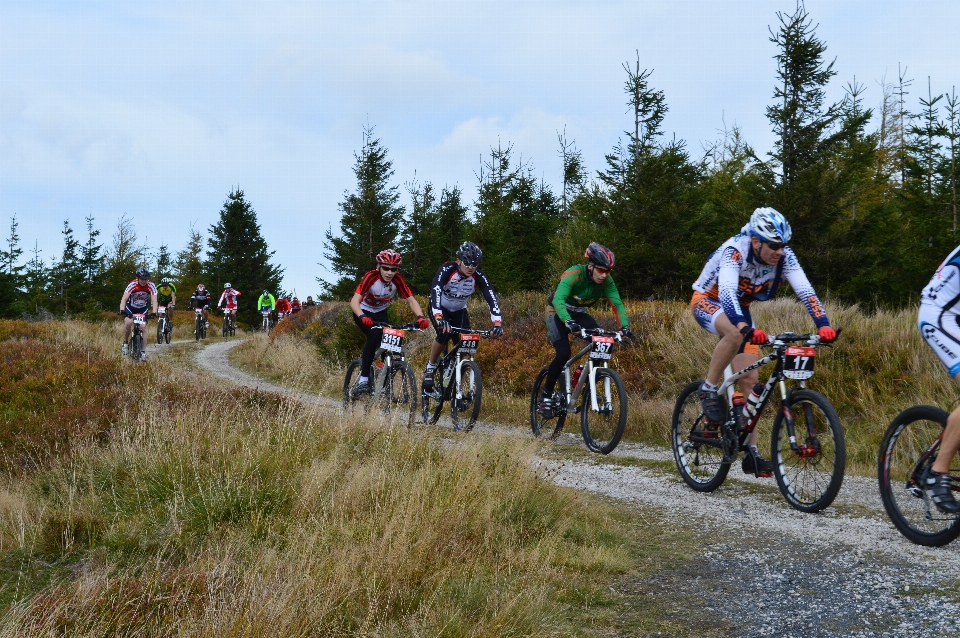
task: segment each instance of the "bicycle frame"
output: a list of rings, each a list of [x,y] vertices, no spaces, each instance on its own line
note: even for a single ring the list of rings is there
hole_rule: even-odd
[[[461,353],[461,348],[463,341],[458,339],[453,346],[451,351],[443,356],[442,362],[442,366],[445,370],[450,365],[454,365],[454,377],[456,392],[456,399],[463,399],[462,386],[462,373],[461,362],[466,360],[473,361],[473,355]],[[491,333],[488,331],[459,328],[451,326],[450,330],[454,332],[472,334],[477,334],[484,337],[488,337]]]
[[[395,366],[399,366],[405,362],[405,357],[402,351],[398,352],[380,347],[374,352],[374,362],[378,359],[384,363],[382,367],[373,362],[372,367],[372,372],[373,384],[372,391],[374,395],[379,395],[382,391],[389,373]],[[409,330],[420,331],[414,324],[406,324],[399,326],[393,326],[389,324],[381,323],[375,323],[373,327],[381,329],[386,328],[393,328],[407,331]],[[398,360],[394,362],[395,356]]]
[[[596,364],[592,358],[588,358],[576,386],[571,389],[571,380],[570,371],[573,364],[591,351],[593,347],[593,343],[589,343],[585,347],[567,361],[564,365],[563,372],[566,404],[565,411],[575,411],[575,406],[583,391],[585,384],[589,381],[591,390],[590,391],[591,408],[595,411],[599,411],[599,403],[595,388],[595,376],[597,367],[608,368],[606,360],[601,364]],[[619,339],[619,334],[601,330],[594,330],[590,331],[581,331],[581,337],[596,335],[613,334]],[[610,381],[607,377],[604,381],[604,398],[606,403],[611,403]]]

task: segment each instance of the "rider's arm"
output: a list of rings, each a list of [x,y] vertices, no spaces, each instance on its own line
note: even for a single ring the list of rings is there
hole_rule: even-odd
[[[623,328],[629,328],[629,317],[620,297],[618,290],[611,274],[609,274],[604,282],[604,293],[622,329]]]
[[[740,268],[743,261],[743,255],[732,246],[727,246],[721,255],[717,283],[720,304],[726,316],[733,325],[739,328],[749,325],[739,302],[738,294],[740,274]]]
[[[359,317],[363,317],[363,311],[360,306],[360,302],[362,298],[361,294],[358,292],[353,295],[350,302],[350,306],[355,316]]]
[[[497,296],[488,277],[482,271],[478,270],[474,272],[474,278],[479,289],[486,301],[490,310],[491,320],[494,323],[501,322],[502,318]]]
[[[453,274],[459,267],[456,262],[446,262],[438,270],[431,284],[429,303],[431,313],[434,317],[442,315],[441,300],[443,287],[448,283]]]
[[[151,293],[152,314],[156,314],[158,311],[158,296],[155,288]]]
[[[419,303],[413,295],[412,290],[399,273],[397,273],[391,282],[396,286],[398,295],[402,298],[406,300],[411,309],[417,317],[423,316],[423,312]]]
[[[120,305],[120,309],[121,313],[125,308],[130,294],[129,286],[123,294],[121,300]]]
[[[566,301],[570,294],[573,286],[585,275],[585,267],[578,265],[570,268],[564,272],[558,285],[553,295],[553,307],[559,318],[565,322],[572,319],[566,307]]]
[[[226,297],[227,293],[225,290],[221,295],[221,296],[218,302],[217,307],[220,308],[224,301]]]
[[[275,311],[276,302],[275,298],[272,294],[268,296],[268,298],[269,304],[272,311]]]
[[[815,292],[792,250],[786,246],[782,259],[784,260],[783,275],[786,280],[806,307],[818,328],[829,326],[830,322],[821,302]]]

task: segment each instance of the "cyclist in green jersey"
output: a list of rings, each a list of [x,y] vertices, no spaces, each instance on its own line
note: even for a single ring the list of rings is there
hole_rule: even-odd
[[[169,278],[163,278],[157,289],[158,306],[166,308],[166,316],[168,321],[172,322],[172,311],[176,305],[176,295],[177,291],[176,287]]]
[[[262,295],[258,298],[257,307],[257,311],[260,312],[269,308],[272,322],[276,320],[275,315],[276,299],[268,290],[264,290]]]
[[[564,365],[570,358],[572,354],[568,336],[571,332],[579,332],[583,329],[594,329],[599,327],[595,319],[585,311],[603,299],[607,300],[620,324],[622,335],[626,338],[632,337],[628,317],[610,272],[615,264],[614,252],[595,242],[590,242],[585,254],[588,263],[571,266],[563,273],[560,283],[548,299],[548,309],[546,321],[548,336],[557,353],[550,365],[544,382],[540,408],[544,417],[551,418],[553,413],[553,392]]]

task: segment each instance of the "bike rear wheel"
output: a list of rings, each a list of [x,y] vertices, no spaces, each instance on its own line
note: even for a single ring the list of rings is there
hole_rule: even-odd
[[[581,407],[581,427],[585,445],[592,451],[607,455],[614,450],[623,436],[627,415],[627,397],[624,383],[616,371],[606,368],[594,368],[594,379],[591,387],[585,387],[582,394]],[[591,391],[596,395],[598,409],[594,410],[591,395]]]
[[[707,492],[716,490],[724,481],[730,469],[730,462],[723,462],[723,435],[721,427],[707,422],[702,413],[698,393],[703,381],[687,384],[678,397],[672,419],[671,432],[671,440],[676,464],[681,476],[687,485],[696,491]]]
[[[457,398],[458,389],[454,389],[454,393],[451,399],[451,418],[455,431],[469,431],[474,427],[480,411],[482,390],[481,372],[478,364],[473,361],[461,361],[461,378],[459,392],[463,398]]]
[[[548,368],[544,367],[538,374],[535,380],[532,392],[530,404],[531,428],[535,437],[555,440],[561,433],[566,417],[566,412],[563,408],[558,415],[556,412],[561,406],[554,406],[555,416],[545,419],[539,408],[539,403]],[[555,420],[555,424],[550,422]]]
[[[438,421],[443,409],[444,397],[444,389],[442,385],[444,367],[441,361],[434,370],[434,384],[432,393],[421,388],[421,396],[422,416],[425,424],[432,425]]]
[[[829,506],[839,492],[844,476],[846,455],[844,434],[841,422],[833,406],[825,396],[812,390],[800,389],[792,392],[789,397],[788,406],[793,416],[797,444],[809,451],[799,454],[792,450],[786,420],[783,409],[778,412],[773,425],[771,454],[774,465],[774,473],[779,489],[789,504],[797,510],[805,512],[818,512]],[[811,431],[815,433],[815,440],[809,437]]]
[[[881,498],[889,517],[900,532],[913,543],[926,546],[944,546],[960,536],[960,515],[941,512],[923,492],[920,482],[923,472],[932,465],[939,450],[939,440],[945,426],[948,413],[938,407],[923,405],[909,408],[896,416],[888,428],[881,444],[878,462],[878,475]],[[954,461],[949,474],[956,476],[960,471]],[[955,491],[960,486],[955,482]]]

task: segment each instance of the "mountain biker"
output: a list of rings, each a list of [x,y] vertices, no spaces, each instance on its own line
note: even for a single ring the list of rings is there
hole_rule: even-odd
[[[291,302],[291,313],[299,313],[302,308],[301,302],[299,300],[295,295]]]
[[[949,374],[956,382],[960,384],[960,303],[960,245],[941,264],[927,286],[923,289],[918,317],[918,326],[923,338],[938,356]],[[949,475],[950,465],[960,446],[960,406],[952,411],[948,417],[938,452],[932,465],[924,471],[921,481],[924,490],[937,508],[946,513],[960,513],[960,504],[953,496],[952,483]]]
[[[120,302],[120,313],[125,315],[124,324],[124,340],[122,346],[122,354],[126,355],[128,351],[128,345],[132,330],[133,314],[156,314],[158,306],[158,296],[156,286],[149,280],[150,272],[144,268],[138,268],[135,273],[135,279],[130,282],[125,289]],[[145,357],[147,353],[141,352],[141,358]]]
[[[432,391],[434,383],[433,378],[439,356],[445,345],[453,336],[450,327],[471,328],[466,306],[468,299],[478,287],[488,305],[492,324],[491,336],[498,337],[503,334],[501,312],[496,294],[487,276],[477,268],[482,258],[482,250],[475,244],[466,240],[457,250],[457,259],[443,264],[437,272],[432,282],[430,296],[430,307],[433,324],[437,334],[431,350],[423,377],[423,388],[428,391]]]
[[[211,302],[211,296],[209,290],[206,289],[204,284],[200,283],[191,296],[188,308],[192,311],[195,307],[202,309],[202,315],[206,328],[209,328],[208,315],[208,308]]]
[[[708,421],[719,424],[726,420],[725,398],[717,393],[726,366],[732,364],[735,373],[759,360],[759,345],[767,344],[768,334],[754,326],[749,307],[753,301],[765,301],[773,297],[785,278],[812,316],[824,343],[836,339],[836,331],[831,327],[825,310],[790,247],[786,245],[792,235],[791,227],[782,214],[770,207],[759,207],[752,213],[749,223],[712,253],[693,287],[691,310],[697,322],[707,331],[720,337],[712,356],[707,376],[699,392],[703,412]],[[741,463],[744,473],[770,477],[774,466],[757,452],[758,429],[754,429],[747,442],[749,450]],[[758,371],[752,371],[739,379],[741,391],[749,396],[758,379]]]
[[[355,392],[369,392],[369,381],[373,359],[381,341],[382,329],[374,327],[374,323],[387,323],[387,308],[397,294],[405,300],[416,316],[416,324],[419,329],[426,329],[431,324],[423,315],[421,307],[407,284],[399,273],[403,258],[399,253],[391,249],[386,249],[376,255],[377,268],[369,271],[364,275],[350,302],[356,324],[366,336],[366,342],[362,354],[360,374]]]
[[[288,299],[284,297],[280,298],[282,299],[277,300],[275,309],[278,316],[278,320],[290,313],[291,309],[290,303]]]
[[[241,292],[233,288],[230,283],[225,283],[224,286],[223,292],[218,302],[218,308],[223,308],[225,316],[232,313],[234,316],[234,326],[235,326],[237,306],[237,297],[241,295]]]
[[[553,399],[554,387],[563,370],[565,363],[571,358],[571,349],[568,337],[571,332],[578,333],[583,329],[595,329],[599,327],[595,319],[585,311],[605,298],[613,310],[621,327],[620,332],[626,338],[632,337],[626,310],[620,298],[618,290],[610,273],[615,265],[615,257],[613,252],[597,242],[591,242],[585,252],[586,264],[579,264],[566,269],[553,293],[549,296],[546,321],[548,338],[555,349],[556,354],[548,369],[539,406],[541,414],[546,418],[552,418],[555,406]]]
[[[177,291],[176,287],[169,278],[163,278],[160,285],[157,289],[159,306],[166,308],[166,317],[168,322],[172,322],[172,311],[175,307],[176,303],[176,295]]]
[[[317,305],[312,296],[308,296],[306,301],[305,301],[303,305],[305,309],[306,308],[314,307]]]
[[[257,304],[257,309],[258,313],[262,312],[265,309],[269,308],[272,315],[276,306],[276,299],[266,288],[258,299]]]

